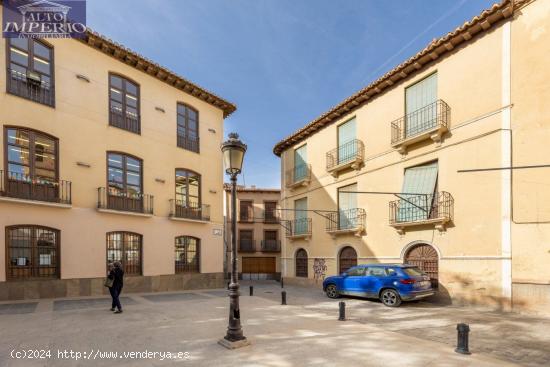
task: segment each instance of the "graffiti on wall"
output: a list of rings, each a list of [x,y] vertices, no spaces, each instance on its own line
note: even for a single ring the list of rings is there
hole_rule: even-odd
[[[322,258],[316,258],[315,257],[313,266],[314,278],[315,280],[319,280],[319,279],[323,280],[325,277],[327,269],[326,260]]]

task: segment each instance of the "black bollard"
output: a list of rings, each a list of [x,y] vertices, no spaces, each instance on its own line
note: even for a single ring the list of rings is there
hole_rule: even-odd
[[[227,282],[227,290],[229,290],[229,288],[230,282]]]
[[[458,325],[457,323],[457,347],[454,351],[461,354],[471,354],[469,350],[469,333],[470,329],[468,324],[463,323],[459,323]]]
[[[284,282],[282,276],[281,279],[281,288],[284,288]]]
[[[250,286],[249,288],[250,296],[253,296],[253,286]]]
[[[345,302],[341,302],[343,301],[339,302],[339,316],[338,320],[341,321],[345,321]]]
[[[280,304],[284,305],[287,305],[286,298],[286,291],[282,291],[281,294],[282,299],[282,303]]]

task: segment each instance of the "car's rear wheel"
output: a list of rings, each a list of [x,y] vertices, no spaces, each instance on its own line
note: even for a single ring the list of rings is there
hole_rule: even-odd
[[[328,298],[338,298],[339,296],[339,294],[335,285],[333,284],[331,284],[327,286],[325,291]]]
[[[385,306],[392,307],[398,307],[401,303],[402,302],[401,297],[400,297],[398,292],[392,289],[386,289],[382,291],[380,295],[380,299]]]

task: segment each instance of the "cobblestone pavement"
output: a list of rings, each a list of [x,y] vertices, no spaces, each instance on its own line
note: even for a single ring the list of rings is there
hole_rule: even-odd
[[[287,293],[287,303],[302,306],[306,309],[320,311],[332,315],[337,315],[339,302],[343,300],[346,304],[347,318],[364,324],[373,325],[402,334],[446,344],[452,346],[456,345],[456,325],[463,322],[470,324],[470,351],[480,352],[492,355],[497,358],[526,366],[550,366],[550,318],[533,317],[514,313],[497,312],[478,307],[438,306],[427,301],[403,303],[401,307],[395,309],[386,307],[376,300],[367,300],[349,297],[332,300],[326,297],[321,290],[287,285],[284,289]],[[282,289],[272,282],[252,281],[242,284],[243,292],[248,291],[248,286],[253,285],[256,295],[274,300],[280,300]]]
[[[401,308],[387,308],[378,302],[351,298],[329,300],[320,290],[286,285],[288,306],[281,306],[281,288],[277,282],[243,282],[241,290],[241,309],[245,334],[251,339],[253,345],[230,352],[215,343],[226,333],[228,307],[227,290],[212,290],[147,294],[125,294],[122,300],[126,312],[117,316],[108,311],[111,299],[101,297],[0,303],[0,366],[143,366],[268,366],[279,367],[328,365],[333,366],[384,366],[398,364],[402,366],[550,366],[550,319],[536,318],[477,309],[434,305],[427,302],[405,303]],[[158,357],[145,359],[118,355],[116,362],[100,354],[96,360],[97,352],[188,352],[186,356],[176,360]],[[465,356],[454,353],[457,322],[468,322],[471,328],[470,348],[473,355]],[[54,357],[45,359],[17,359],[10,356],[13,351],[30,350],[50,350]],[[338,301],[346,301],[347,322],[337,321]],[[80,360],[62,355],[63,351],[81,352]],[[254,296],[250,298],[248,286],[253,284]]]

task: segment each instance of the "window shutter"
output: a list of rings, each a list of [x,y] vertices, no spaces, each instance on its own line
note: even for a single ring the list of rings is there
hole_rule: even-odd
[[[430,76],[406,89],[406,115],[408,116],[406,120],[406,136],[413,136],[418,134],[435,126],[436,108],[431,109],[431,108],[420,111],[419,110],[437,101],[437,73],[435,73]]]
[[[430,164],[406,169],[402,189],[402,193],[419,194],[425,194],[428,196],[410,195],[401,195],[410,202],[402,200],[399,207],[398,216],[398,221],[403,222],[419,220],[424,220],[428,218],[434,197],[438,174],[438,162]]]

